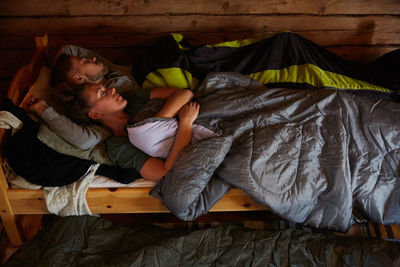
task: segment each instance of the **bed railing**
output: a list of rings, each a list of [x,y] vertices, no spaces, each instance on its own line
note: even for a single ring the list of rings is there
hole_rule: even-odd
[[[32,84],[34,83],[42,66],[47,62],[48,56],[48,40],[47,35],[35,38],[36,46],[36,51],[30,63],[20,68],[14,76],[6,96],[11,99],[15,104],[19,104],[24,95]],[[9,186],[2,166],[3,160],[2,154],[0,154],[0,199],[1,219],[12,245],[20,245],[24,242],[21,233],[23,229],[20,229],[18,219],[11,205],[9,197]],[[0,129],[0,141],[1,147],[3,147],[6,137],[4,129]]]

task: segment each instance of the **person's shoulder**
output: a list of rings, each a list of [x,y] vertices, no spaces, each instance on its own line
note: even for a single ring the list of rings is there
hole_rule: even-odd
[[[107,147],[118,147],[123,146],[129,144],[130,146],[130,144],[129,140],[127,136],[115,136],[113,135],[105,139],[105,144],[106,142]]]
[[[113,135],[104,140],[105,141],[108,153],[114,154],[127,153],[143,153],[140,149],[133,145],[129,140],[128,136],[115,136]]]

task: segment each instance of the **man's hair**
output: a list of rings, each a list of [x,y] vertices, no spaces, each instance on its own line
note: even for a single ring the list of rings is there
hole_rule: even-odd
[[[72,66],[70,58],[70,56],[66,54],[60,54],[55,63],[51,71],[51,78],[50,85],[54,87],[58,85],[67,81],[67,75],[70,70]]]
[[[82,95],[84,91],[89,84],[90,83],[84,83],[80,85],[75,87],[73,93],[73,97],[71,102],[69,102],[69,116],[71,120],[79,124],[93,124],[102,125],[99,121],[89,118],[88,113],[92,107],[92,104],[86,99]]]

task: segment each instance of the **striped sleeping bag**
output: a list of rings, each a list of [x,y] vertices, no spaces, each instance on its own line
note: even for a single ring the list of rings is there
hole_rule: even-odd
[[[398,123],[400,108],[397,99],[397,93],[400,88],[397,74],[381,64],[364,64],[345,60],[293,33],[285,32],[261,40],[247,40],[193,48],[188,45],[181,35],[173,35],[160,40],[141,64],[136,65],[133,70],[134,76],[143,87],[170,86],[193,89],[201,107],[199,116],[195,123],[222,134],[198,142],[185,150],[167,176],[152,190],[151,194],[159,198],[178,217],[184,220],[192,220],[208,211],[232,186],[238,187],[250,194],[257,202],[265,204],[274,212],[288,220],[316,227],[325,227],[345,231],[357,220],[354,211],[373,221],[388,224],[400,224],[400,182],[398,166],[400,159],[400,130]],[[232,71],[236,73],[209,73],[215,71]]]

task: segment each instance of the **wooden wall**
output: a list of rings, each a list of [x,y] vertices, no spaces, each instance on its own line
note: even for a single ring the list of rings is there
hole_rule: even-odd
[[[256,0],[104,0],[1,0],[0,5],[0,83],[3,91],[17,68],[29,61],[34,48],[34,36],[48,33],[52,54],[60,46],[71,43],[92,49],[119,63],[128,63],[157,37],[173,32],[183,33],[193,44],[202,44],[258,36],[283,30],[294,31],[347,58],[362,61],[371,61],[384,53],[400,47],[400,0],[394,0]]]

